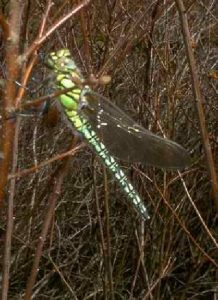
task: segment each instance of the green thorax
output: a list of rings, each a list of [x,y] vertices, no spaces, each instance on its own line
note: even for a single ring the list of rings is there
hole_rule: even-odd
[[[82,106],[86,105],[86,101],[84,96],[86,92],[90,90],[88,86],[83,86],[83,78],[80,71],[76,66],[74,62],[70,56],[70,53],[68,49],[62,49],[57,52],[50,53],[50,58],[47,63],[52,67],[56,75],[56,79],[57,87],[61,90],[68,90],[67,93],[60,95],[59,100],[63,108],[65,113],[70,121],[73,123],[76,128],[81,130],[85,120],[79,116],[78,112]]]
[[[53,69],[56,75],[56,83],[58,88],[62,90],[69,89],[58,98],[69,122],[81,133],[88,143],[99,156],[117,180],[123,190],[127,195],[131,202],[142,216],[145,220],[149,218],[146,207],[144,206],[143,202],[124,173],[120,168],[115,158],[110,153],[104,143],[100,138],[101,134],[95,132],[99,129],[99,125],[107,125],[107,123],[100,123],[100,117],[103,111],[102,109],[98,110],[99,109],[98,105],[90,106],[90,101],[88,104],[88,94],[93,93],[87,85],[84,85],[84,80],[79,70],[70,56],[70,52],[66,49],[64,49],[51,53],[48,62],[49,66]],[[95,119],[93,124],[90,123],[91,119],[93,122],[93,115]],[[93,98],[92,104],[96,104]],[[86,115],[90,115],[87,119]]]

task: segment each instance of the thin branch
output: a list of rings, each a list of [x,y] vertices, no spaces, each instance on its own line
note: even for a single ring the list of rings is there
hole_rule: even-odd
[[[106,257],[105,261],[107,265],[105,267],[107,273],[108,281],[110,292],[110,299],[113,300],[115,299],[114,294],[113,274],[112,263],[112,257],[111,242],[110,225],[109,202],[108,184],[107,173],[105,166],[103,167],[104,181],[104,202],[106,218],[105,231],[106,247],[105,252],[106,250]]]
[[[16,82],[19,70],[19,66],[17,63],[19,39],[20,35],[20,29],[21,11],[19,1],[12,1],[10,9],[11,13],[11,17],[9,22],[9,26],[10,30],[6,45],[6,65],[8,77],[6,82],[5,91],[3,98],[3,115],[2,138],[2,147],[3,155],[4,159],[0,161],[0,208],[4,198],[6,188],[7,180],[10,164],[12,157],[12,150],[13,146],[15,125],[13,121],[7,119],[8,114],[15,109],[14,105],[14,101],[16,96],[16,89],[15,82]]]
[[[175,0],[178,9],[182,28],[183,36],[185,44],[187,56],[191,74],[193,94],[194,94],[196,107],[197,109],[200,127],[203,145],[207,162],[207,167],[210,175],[212,188],[214,197],[214,203],[216,208],[216,212],[218,215],[218,184],[216,171],[213,157],[210,144],[209,137],[206,124],[205,115],[203,105],[204,100],[200,89],[200,83],[198,75],[198,72],[195,60],[191,43],[191,37],[185,8],[182,0]]]
[[[53,186],[53,190],[49,198],[49,206],[46,214],[44,220],[41,233],[40,234],[38,243],[30,276],[28,280],[25,294],[24,299],[25,300],[30,300],[32,296],[32,293],[38,272],[40,260],[42,255],[43,248],[53,216],[54,216],[54,212],[57,200],[61,191],[61,187],[63,182],[63,180],[68,170],[69,158],[64,161],[64,162],[57,172],[57,173],[58,174],[54,175]]]
[[[88,5],[91,1],[92,0],[84,0],[78,5],[74,8],[65,16],[58,21],[49,29],[48,30],[42,37],[38,38],[34,41],[33,41],[32,45],[26,52],[22,57],[21,60],[26,60],[42,43],[46,41],[51,34],[52,34],[67,21],[75,14],[79,11],[84,7]]]
[[[25,71],[21,80],[21,83],[16,100],[16,106],[19,106],[22,99],[26,90],[25,88],[31,74],[33,68],[37,60],[37,49],[34,50],[36,51],[34,51],[31,59],[27,67],[25,65]],[[52,4],[51,0],[49,0],[47,6],[45,10],[45,13],[42,19],[42,22],[39,30],[38,37],[39,38],[41,38],[43,33],[45,29],[46,21],[51,8]]]
[[[16,92],[15,82],[19,73],[19,66],[17,62],[17,58],[19,53],[19,47],[21,23],[21,18],[23,5],[18,1],[15,0],[10,2],[11,3],[9,9],[10,13],[8,38],[6,42],[6,64],[8,77],[6,83],[5,93],[3,99],[3,117],[7,116],[10,111],[14,109],[14,105]],[[15,123],[5,118],[2,130],[3,160],[0,160],[0,206],[1,206],[4,198],[8,180],[8,175],[10,167],[11,161],[13,162],[13,168],[15,171],[17,164],[17,152],[19,128],[18,123],[16,129],[16,136],[15,133]],[[9,192],[9,199],[7,221],[7,225],[4,258],[3,272],[2,287],[2,300],[8,300],[9,277],[11,258],[11,244],[13,228],[13,199],[15,191],[15,179],[10,183]]]
[[[14,209],[14,198],[15,192],[16,178],[14,178],[10,180],[9,189],[9,196],[7,210],[7,226],[4,247],[3,273],[2,284],[2,300],[6,300],[8,295],[9,281],[9,277],[11,258],[11,250],[12,240],[14,217],[13,213]],[[14,143],[12,167],[12,172],[16,172],[15,171],[17,167],[18,149],[18,142],[20,123],[20,118],[19,118],[16,124]]]
[[[41,168],[42,168],[58,160],[60,160],[67,157],[67,156],[71,156],[76,154],[81,148],[85,146],[85,144],[83,143],[79,145],[70,150],[56,156],[48,160],[44,161],[43,162],[28,169],[23,170],[16,173],[10,174],[9,177],[11,179],[15,178],[19,178],[27,175],[37,171]]]

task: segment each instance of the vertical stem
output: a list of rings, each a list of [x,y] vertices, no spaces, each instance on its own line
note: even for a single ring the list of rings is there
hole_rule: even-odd
[[[15,110],[14,106],[16,94],[16,89],[15,82],[17,78],[19,70],[19,66],[17,62],[19,45],[20,30],[21,14],[22,13],[21,4],[19,4],[23,1],[15,1],[11,1],[10,8],[9,25],[9,29],[8,36],[6,42],[6,59],[7,79],[5,88],[5,92],[3,98],[3,114],[2,137],[2,145],[3,155],[4,159],[0,161],[0,205],[1,207],[4,198],[11,159],[12,159],[12,151],[14,138],[14,134],[15,126],[13,121],[7,119],[8,115]]]
[[[40,260],[42,255],[43,248],[53,216],[54,216],[54,212],[57,199],[60,193],[63,180],[67,172],[70,158],[67,158],[54,176],[53,183],[53,189],[51,194],[49,198],[49,206],[46,214],[44,220],[41,232],[39,237],[39,241],[37,247],[30,275],[27,284],[24,300],[30,300],[32,296],[32,293],[33,289],[36,279],[38,273]]]
[[[193,52],[191,45],[191,38],[187,18],[184,5],[182,0],[175,0],[179,13],[182,29],[187,55],[189,65],[191,74],[192,84],[193,93],[195,97],[195,101],[198,114],[199,121],[202,139],[203,146],[207,161],[207,167],[210,175],[212,190],[213,190],[215,209],[216,207],[216,213],[218,213],[218,184],[216,171],[212,153],[208,134],[203,106],[203,98],[200,89],[200,82],[197,73],[197,69],[195,60]]]
[[[16,87],[15,85],[19,72],[19,66],[17,62],[19,51],[21,21],[21,17],[23,6],[23,1],[11,0],[9,10],[9,19],[7,37],[5,41],[6,43],[6,62],[7,78],[3,100],[3,115],[2,140],[3,160],[0,161],[0,206],[2,205],[8,181],[8,175],[10,170],[11,160],[12,162],[12,171],[15,171],[17,164],[17,152],[19,128],[19,122],[17,122],[15,130],[15,122],[7,119],[7,117],[15,108]],[[4,256],[3,267],[2,290],[2,300],[8,300],[9,276],[11,260],[11,245],[13,226],[13,201],[15,189],[15,178],[10,182],[9,191],[9,197],[6,232]]]
[[[104,179],[104,198],[106,217],[106,226],[105,230],[106,240],[106,261],[107,265],[105,266],[105,270],[107,273],[108,281],[109,285],[110,295],[109,299],[112,300],[114,300],[114,288],[113,279],[112,260],[111,242],[110,233],[110,225],[109,214],[109,210],[108,197],[108,187],[107,172],[105,166],[103,167]]]
[[[9,195],[7,209],[7,217],[6,234],[4,244],[4,250],[3,267],[2,288],[2,300],[7,300],[8,298],[9,280],[9,276],[11,260],[11,247],[12,243],[13,223],[13,217],[14,199],[16,180],[16,178],[14,178],[10,180],[9,189]],[[16,123],[15,133],[14,138],[14,144],[12,166],[12,172],[15,172],[17,165],[18,140],[19,134],[20,123],[20,119],[19,118]]]

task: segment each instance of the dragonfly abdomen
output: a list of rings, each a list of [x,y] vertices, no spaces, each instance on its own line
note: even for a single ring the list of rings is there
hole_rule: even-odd
[[[98,156],[102,159],[104,163],[115,177],[117,181],[121,187],[126,193],[128,197],[137,210],[142,216],[145,220],[150,219],[146,208],[142,200],[132,185],[123,171],[121,170],[119,165],[113,156],[111,156],[109,152],[96,134],[92,129],[89,123],[84,119],[83,119],[77,115],[73,117],[69,118],[69,111],[67,115],[69,119],[74,125],[79,132],[81,132],[84,137],[87,141],[94,149]]]
[[[93,128],[93,124],[91,124],[89,119],[86,116],[85,112],[89,111],[97,117],[97,122],[103,124],[99,117],[103,110],[97,111],[90,109],[89,102],[87,96],[91,91],[91,90],[88,86],[80,87],[80,83],[82,83],[83,79],[73,60],[70,57],[70,53],[68,49],[63,49],[55,53],[51,53],[47,63],[53,70],[56,75],[57,86],[62,90],[67,89],[69,90],[59,96],[59,101],[64,112],[70,124],[74,126],[77,131],[82,134],[89,144],[95,151],[115,177],[123,190],[127,195],[131,202],[144,219],[150,219],[146,208],[142,200],[135,190],[123,171],[120,169],[119,165],[115,159],[110,153],[104,143]],[[74,83],[73,79],[77,79]],[[79,84],[75,84],[77,80]]]

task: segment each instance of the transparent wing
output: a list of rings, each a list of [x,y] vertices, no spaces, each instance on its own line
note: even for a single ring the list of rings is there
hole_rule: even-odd
[[[81,108],[81,112],[90,123],[94,130],[110,152],[114,156],[122,160],[132,162],[136,162],[168,169],[178,169],[186,167],[189,163],[189,156],[186,150],[178,144],[170,140],[158,136],[138,125],[120,109],[105,98],[95,93],[87,93],[85,96],[88,103]]]

